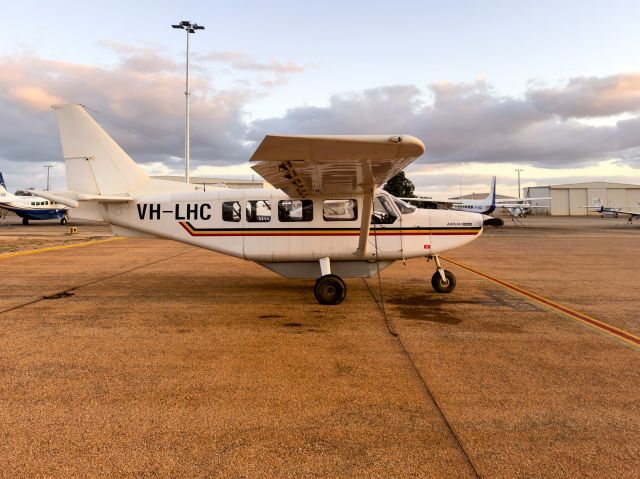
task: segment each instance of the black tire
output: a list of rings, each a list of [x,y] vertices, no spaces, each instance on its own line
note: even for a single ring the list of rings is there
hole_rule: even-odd
[[[23,218],[22,220],[22,224],[24,225],[28,225],[29,223],[29,222],[28,218]]]
[[[62,217],[60,220],[60,224],[62,225],[66,225],[67,224],[67,220],[66,217]]]
[[[439,293],[450,293],[455,289],[456,285],[456,279],[453,273],[447,270],[444,270],[445,277],[447,281],[443,283],[440,273],[436,271],[431,280],[432,285],[435,291]]]
[[[317,279],[314,289],[314,293],[317,300],[320,304],[329,305],[336,305],[342,302],[346,296],[346,286],[343,280],[339,277],[330,273],[329,275],[325,275]]]

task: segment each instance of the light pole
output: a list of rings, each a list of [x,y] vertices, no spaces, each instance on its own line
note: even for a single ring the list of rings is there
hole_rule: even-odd
[[[518,197],[520,200],[521,196],[520,178],[520,172],[524,171],[522,170],[524,169],[516,169],[518,176]]]
[[[182,21],[171,26],[175,29],[182,29],[186,31],[186,77],[185,100],[185,176],[185,180],[188,184],[190,181],[190,157],[189,118],[189,95],[190,97],[189,88],[189,34],[195,33],[196,30],[200,30],[205,28],[204,26],[193,23],[190,21]]]
[[[54,166],[52,165],[44,165],[43,167],[47,168],[47,183],[46,190],[49,191],[50,191],[50,169]]]

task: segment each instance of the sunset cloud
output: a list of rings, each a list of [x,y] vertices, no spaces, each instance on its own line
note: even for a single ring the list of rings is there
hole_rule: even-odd
[[[581,77],[570,79],[568,84],[553,88],[531,88],[527,93],[528,99],[535,105],[538,110],[559,115],[563,118],[611,116],[623,113],[640,111],[640,73],[629,73],[600,77]]]
[[[62,103],[63,101],[61,97],[49,93],[42,88],[29,86],[18,86],[8,91],[8,96],[12,98],[17,102],[35,110],[42,111],[48,110],[52,104]]]

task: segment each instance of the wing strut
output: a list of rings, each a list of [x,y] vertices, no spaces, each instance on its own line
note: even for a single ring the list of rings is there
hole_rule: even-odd
[[[360,232],[358,248],[355,255],[366,259],[368,252],[368,243],[373,207],[373,198],[375,186],[373,183],[373,175],[371,163],[371,160],[365,160],[363,166],[363,175],[365,176],[363,184],[361,186],[364,190],[362,211]]]

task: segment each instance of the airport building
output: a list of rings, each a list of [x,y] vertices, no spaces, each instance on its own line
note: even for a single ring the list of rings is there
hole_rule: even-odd
[[[547,206],[547,208],[535,208],[531,214],[540,214],[564,216],[581,216],[599,214],[593,209],[584,208],[588,206],[598,207],[602,206],[627,209],[640,212],[640,185],[605,182],[589,182],[583,183],[553,185],[524,188],[524,196],[531,199],[533,205]],[[536,201],[535,198],[547,198],[551,200],[542,200]]]

